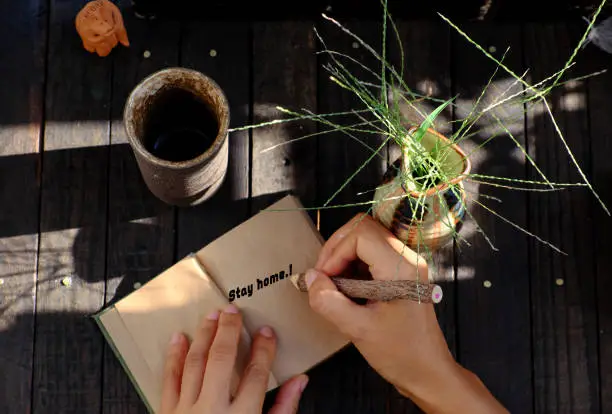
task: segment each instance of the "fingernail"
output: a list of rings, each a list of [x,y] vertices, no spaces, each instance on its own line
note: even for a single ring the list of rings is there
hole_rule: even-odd
[[[225,308],[223,312],[226,313],[233,314],[237,314],[239,311],[237,307],[235,305],[231,304]]]
[[[181,342],[182,334],[178,332],[177,332],[172,335],[170,342],[171,345],[176,345]]]
[[[313,269],[309,269],[306,273],[305,277],[305,281],[307,286],[307,288],[309,288],[318,276],[318,271],[317,271]]]
[[[272,338],[274,337],[274,333],[272,329],[268,326],[263,326],[259,331],[259,333],[263,336],[268,338]]]
[[[302,393],[305,389],[309,381],[309,379],[308,377],[304,377],[301,381],[299,387],[300,393]]]
[[[215,311],[206,316],[206,319],[213,321],[214,321],[218,320],[220,315],[219,311]]]

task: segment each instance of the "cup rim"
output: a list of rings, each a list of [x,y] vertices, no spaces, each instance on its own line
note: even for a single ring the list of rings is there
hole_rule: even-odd
[[[210,160],[219,152],[228,136],[230,116],[229,105],[226,95],[217,83],[211,78],[196,70],[180,67],[170,67],[155,72],[146,77],[137,84],[130,93],[124,106],[123,115],[123,121],[129,143],[136,151],[150,162],[161,167],[180,170],[198,166],[204,161]],[[207,150],[196,157],[185,161],[170,161],[157,157],[148,151],[135,132],[133,122],[127,122],[129,110],[133,105],[141,92],[158,78],[170,72],[179,73],[196,78],[210,85],[220,98],[222,103],[222,110],[225,116],[220,116],[218,132],[213,142],[207,149]]]
[[[462,172],[448,182],[439,184],[425,191],[405,190],[413,197],[429,197],[439,192],[444,190],[452,185],[462,182],[471,170],[471,162],[469,158],[460,146],[452,142],[444,135],[432,128],[428,128],[427,132],[432,134],[442,141],[449,144],[450,148],[457,153],[462,158],[463,164]],[[414,126],[409,129],[410,135],[418,130],[418,126]]]

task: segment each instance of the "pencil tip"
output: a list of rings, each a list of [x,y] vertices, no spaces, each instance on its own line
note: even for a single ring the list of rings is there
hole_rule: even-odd
[[[296,274],[290,275],[289,278],[291,282],[296,288],[297,289],[301,291],[304,291],[303,286],[305,286],[304,278],[304,274],[302,273],[298,273]]]

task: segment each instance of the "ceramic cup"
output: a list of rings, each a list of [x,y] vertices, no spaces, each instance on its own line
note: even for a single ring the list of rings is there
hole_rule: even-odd
[[[221,185],[225,177],[228,163],[228,131],[230,114],[227,100],[221,88],[211,79],[200,72],[183,68],[169,68],[157,72],[142,80],[134,89],[129,96],[124,109],[124,123],[128,138],[144,181],[151,192],[158,198],[171,205],[190,206],[204,202],[214,195]]]

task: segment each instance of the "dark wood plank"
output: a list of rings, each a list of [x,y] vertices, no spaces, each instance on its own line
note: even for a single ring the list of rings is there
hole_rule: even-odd
[[[610,270],[612,263],[609,246],[609,236],[612,232],[612,220],[599,205],[595,203],[593,218],[593,241],[590,243],[595,253],[596,277],[596,291],[599,334],[599,357],[601,413],[612,412],[612,303],[606,296],[606,292],[612,292],[612,278],[610,278]],[[604,74],[588,81],[588,107],[590,127],[591,147],[592,183],[608,208],[612,207],[612,165],[609,161],[609,155],[612,150],[612,127],[609,122],[609,109],[612,105],[612,72]],[[610,67],[611,61],[610,55],[598,49],[592,45],[587,47],[581,59],[585,62],[589,72],[602,70]]]
[[[356,132],[351,132],[352,137],[342,132],[333,132],[320,135],[318,142],[318,204],[322,206],[340,189],[355,172],[362,168],[329,203],[330,206],[367,202],[373,199],[374,191],[379,184],[386,169],[388,156],[386,146],[366,166],[361,168],[372,154],[371,150],[365,147],[358,140],[375,150],[385,141],[382,136]],[[380,82],[374,76],[358,65],[336,55],[320,54],[318,84],[319,112],[323,114],[365,109],[365,107],[357,95],[342,88],[330,79],[330,73],[323,67],[327,65],[335,65],[332,56],[339,60],[356,77],[363,81],[375,84]],[[350,56],[380,75],[380,64],[374,56],[352,38],[330,22],[324,21],[320,25],[319,32],[325,44],[329,50]],[[368,211],[368,205],[335,209],[323,209],[320,214],[321,231],[324,237],[328,237],[357,213]],[[382,24],[352,21],[341,23],[376,50],[380,50]],[[330,117],[333,122],[343,126],[347,126],[365,122],[353,115]],[[330,127],[319,124],[320,131],[330,131]],[[379,94],[381,89],[371,88],[372,93]],[[364,113],[365,118],[371,121],[373,117]],[[367,124],[356,127],[366,129]]]
[[[50,1],[49,62],[46,96],[46,121],[42,173],[41,228],[38,279],[33,395],[33,412],[55,412],[70,413],[99,412],[101,408],[102,360],[103,339],[94,323],[88,316],[101,308],[104,303],[106,244],[108,146],[110,131],[111,58],[102,59],[85,51],[74,29],[74,18],[81,5],[76,2]]]
[[[404,68],[402,76],[407,86],[414,92],[440,99],[449,99],[451,95],[451,68],[450,33],[447,25],[426,21],[398,21],[397,25],[401,41],[401,49],[395,37],[389,34],[389,55],[396,70],[401,71],[401,50],[404,55]],[[451,352],[456,356],[456,340],[455,287],[454,260],[453,243],[434,253],[430,265],[430,277],[444,288],[444,301],[436,306],[438,318]],[[448,107],[437,119],[434,125],[439,132],[449,135],[452,133],[452,108]],[[390,402],[389,413],[407,412],[416,408],[409,401],[399,395]],[[402,108],[403,115],[415,124],[422,122],[422,116],[405,104]],[[436,105],[430,101],[413,103],[421,112],[426,114],[432,111]],[[389,161],[393,162],[400,155],[398,146],[391,146],[389,153]]]
[[[457,249],[457,350],[459,362],[479,376],[497,398],[512,412],[528,413],[532,411],[533,405],[531,354],[531,333],[529,284],[528,237],[479,205],[483,204],[517,225],[527,228],[527,205],[525,193],[482,185],[467,179],[468,209],[476,220],[468,219],[461,233],[472,246],[460,243]],[[470,156],[474,173],[506,177],[525,178],[525,158],[490,113],[482,118],[472,131],[478,134],[460,144]],[[454,118],[461,119],[468,115],[494,70],[495,64],[453,31],[453,79],[455,94],[459,94]],[[472,25],[465,28],[472,38],[500,58],[507,48],[511,47],[504,62],[515,71],[521,74],[522,58],[520,27],[497,25]],[[517,140],[525,145],[523,104],[507,103],[492,111],[509,129]],[[493,82],[478,108],[482,110],[508,89],[506,96],[522,89],[519,83],[514,84],[511,76],[501,71]],[[477,231],[475,221],[480,225],[499,251],[495,252]],[[475,150],[495,133],[500,133],[480,151]],[[485,196],[499,197],[501,204]]]
[[[179,8],[172,2],[161,0],[135,0],[137,7],[143,14],[150,13],[163,17],[198,19],[203,21],[228,19],[281,20],[306,18],[315,19],[319,17],[321,12],[333,11],[334,16],[344,19],[350,18],[367,19],[378,18],[382,15],[379,2],[364,0],[316,0],[301,4],[299,8],[281,0],[269,0],[260,4],[246,1],[228,2],[217,0],[206,2],[195,0],[182,0]],[[542,0],[535,2],[524,0],[507,1],[497,0],[466,0],[462,1],[440,0],[433,3],[423,2],[413,2],[402,0],[390,0],[387,5],[395,17],[405,19],[426,19],[433,20],[438,18],[437,11],[452,19],[459,21],[493,20],[510,21],[519,24],[527,19],[532,21],[559,20],[589,15],[600,3],[596,0]]]
[[[403,78],[409,88],[417,93],[441,99],[450,99],[451,92],[450,32],[447,26],[431,22],[419,21],[400,21],[398,25],[404,56],[404,69]],[[437,308],[440,323],[443,328],[450,349],[454,354],[456,349],[455,302],[453,260],[452,243],[448,248],[435,253],[431,267],[433,279],[444,287],[444,300]],[[434,123],[435,128],[440,132],[448,135],[452,134],[452,107],[448,106],[448,110],[443,111]],[[402,68],[400,64],[399,47],[391,39],[389,45],[394,64],[398,71]],[[426,114],[435,109],[436,103],[429,101],[425,103],[418,102],[413,105]],[[398,148],[394,146],[389,150],[390,163],[399,156]],[[411,119],[410,108],[405,108],[406,118]],[[422,116],[415,116],[415,123],[423,122]]]
[[[43,86],[45,69],[46,17],[45,2],[37,0],[20,2],[3,2],[0,6],[0,36],[11,41],[3,41],[0,48],[0,72],[2,76],[0,83],[0,330],[0,370],[4,379],[0,391],[0,412],[31,412],[32,355],[33,351],[36,271],[38,251],[39,203],[40,132],[43,114]]]
[[[372,154],[371,150],[363,146],[357,139],[375,150],[384,142],[384,137],[365,133],[353,132],[351,137],[341,132],[331,132],[318,136],[317,206],[322,206],[336,193],[329,205],[343,205],[369,201],[373,198],[375,189],[380,183],[387,164],[387,148],[385,147],[338,193],[347,180],[363,165]],[[353,347],[343,351],[311,372],[312,380],[302,406],[304,412],[321,413],[353,412],[358,413],[385,412],[390,391],[387,383],[374,371]],[[363,104],[356,95],[342,88],[329,79],[330,73],[322,67],[333,62],[330,55],[321,53],[318,65],[318,112],[324,114],[363,109]],[[348,55],[380,74],[380,65],[375,57],[352,38],[330,22],[322,21],[317,27],[325,45],[330,50]],[[320,229],[324,237],[328,237],[357,213],[368,211],[368,205],[320,210]],[[341,22],[375,49],[380,50],[382,24],[350,20]],[[376,83],[377,79],[362,68],[346,59],[339,58],[341,63],[362,81]],[[333,122],[346,126],[363,122],[355,116],[334,116]],[[330,127],[318,124],[319,131],[329,131]],[[323,50],[323,45],[319,43],[319,50]],[[372,89],[373,94],[381,91]],[[372,116],[363,115],[371,120]]]
[[[230,128],[248,125],[250,117],[250,66],[251,60],[250,27],[248,23],[190,23],[183,28],[181,65],[197,70],[214,79],[223,90],[230,104]],[[227,175],[221,188],[211,199],[196,207],[178,209],[177,244],[178,259],[199,249],[247,219],[249,214],[249,195],[250,147],[248,131],[238,131],[229,134],[229,161]]]
[[[180,28],[180,23],[160,21],[147,22],[136,18],[129,10],[129,0],[121,3],[126,25],[129,29],[130,49],[116,49],[113,64],[112,107],[111,136],[110,140],[108,238],[106,286],[106,298],[107,304],[120,299],[130,293],[140,284],[144,284],[173,263],[175,246],[175,209],[155,198],[145,185],[128,142],[123,123],[123,111],[125,102],[132,89],[145,77],[157,70],[178,64]],[[109,347],[105,343],[104,354],[104,372],[102,396],[104,413],[124,413],[147,412],[126,374]]]
[[[595,275],[593,249],[592,199],[587,190],[573,189],[558,193],[530,196],[530,225],[532,232],[558,245],[568,256],[562,256],[530,239],[531,276],[534,353],[535,412],[561,412],[592,413],[599,412],[597,342],[597,321],[595,295]],[[525,27],[525,55],[532,79],[540,80],[561,69],[579,39],[578,27],[563,25],[532,25]],[[553,91],[549,101],[553,112],[571,149],[585,172],[590,171],[590,155],[588,123],[586,108],[586,85],[578,82]],[[528,128],[530,152],[551,180],[559,182],[579,182],[580,178],[566,153],[543,106],[539,103],[528,111]]]
[[[283,117],[275,106],[280,106],[299,111],[302,107],[316,112],[316,66],[315,43],[312,22],[302,21],[275,22],[255,23],[253,29],[253,124]],[[316,199],[316,139],[307,139],[262,152],[274,146],[316,131],[316,125],[311,122],[292,122],[252,130],[251,197],[251,213],[256,213],[289,192],[295,193],[306,207],[312,207]]]

